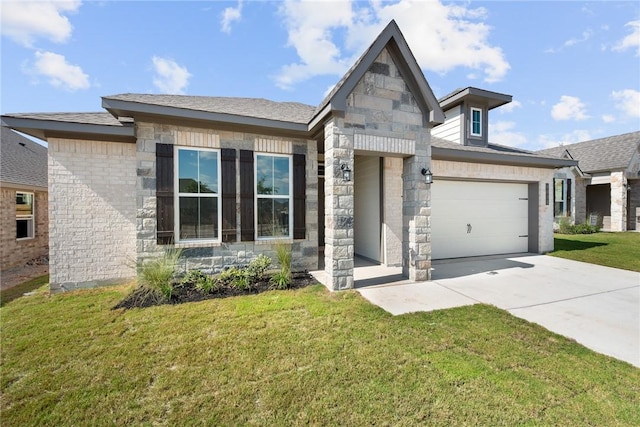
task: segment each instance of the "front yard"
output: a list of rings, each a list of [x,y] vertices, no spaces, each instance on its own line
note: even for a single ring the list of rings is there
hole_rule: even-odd
[[[611,233],[601,232],[587,235],[578,234],[574,235],[568,235],[556,234],[554,239],[555,243],[555,250],[547,255],[617,268],[640,272],[640,232],[625,232]]]
[[[115,287],[50,296],[42,287],[36,295],[19,298],[2,307],[1,422],[3,426],[51,425],[249,425],[568,425],[640,425],[640,369],[589,350],[579,344],[489,306],[481,305],[394,317],[363,300],[356,292],[329,293],[320,285],[292,291],[273,291],[258,295],[130,310],[110,310],[131,288]]]

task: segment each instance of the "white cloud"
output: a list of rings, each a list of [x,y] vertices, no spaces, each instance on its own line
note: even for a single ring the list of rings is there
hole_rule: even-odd
[[[602,120],[606,123],[612,123],[616,120],[614,116],[612,115],[604,114],[606,115],[602,115]]]
[[[611,98],[617,101],[616,108],[620,110],[627,116],[634,118],[640,118],[640,91],[632,89],[626,89],[619,91],[613,91],[611,94]]]
[[[227,33],[231,33],[231,25],[232,23],[241,19],[242,7],[242,1],[240,0],[235,8],[233,7],[226,7],[222,13],[221,27],[221,31]]]
[[[498,121],[494,123],[490,123],[489,130],[489,142],[514,147],[524,147],[527,143],[527,138],[521,133],[514,131],[515,123],[510,121]]]
[[[498,111],[502,113],[509,113],[513,112],[516,108],[521,108],[522,106],[521,102],[516,100],[511,102],[500,107]]]
[[[614,51],[625,51],[628,49],[636,49],[636,56],[640,56],[640,19],[635,21],[631,21],[624,25],[631,28],[631,33],[615,44],[613,48]]]
[[[154,85],[161,91],[164,93],[173,94],[182,94],[188,83],[188,81],[191,76],[186,67],[181,66],[171,59],[154,56],[152,59],[156,75],[153,80]]]
[[[588,30],[582,32],[582,34],[578,37],[574,37],[567,40],[563,43],[562,47],[558,48],[550,48],[544,51],[547,53],[557,53],[562,52],[564,48],[568,48],[584,42],[588,41],[594,33],[592,30],[588,29]]]
[[[552,119],[559,121],[568,120],[574,120],[579,121],[588,119],[589,117],[586,113],[586,105],[577,97],[563,95],[558,103],[553,106],[551,112]]]
[[[90,86],[89,77],[79,66],[68,63],[65,57],[62,55],[50,52],[36,52],[34,66],[32,71],[36,74],[44,76],[48,78],[51,85],[55,87],[60,87],[72,91],[80,89],[88,89]]]
[[[320,74],[342,75],[391,19],[395,19],[402,31],[418,62],[423,69],[441,73],[445,73],[457,67],[465,67],[483,74],[485,82],[495,82],[501,80],[510,68],[501,48],[492,45],[488,42],[490,27],[483,22],[487,14],[485,9],[459,4],[444,5],[436,1],[402,0],[393,4],[376,1],[365,3],[354,1],[331,2],[287,0],[280,8],[288,34],[288,44],[296,49],[299,58],[298,62],[284,66],[276,79],[278,86],[288,88],[304,80]],[[340,47],[339,38],[344,44],[344,50]]]
[[[1,33],[24,46],[31,47],[35,39],[41,37],[57,43],[62,43],[68,40],[72,32],[72,26],[65,14],[76,12],[81,5],[81,1],[58,1],[54,0],[44,1],[15,1],[2,1],[2,13],[0,13]]]
[[[558,135],[540,135],[537,146],[538,145],[537,149],[542,149],[555,147],[561,145],[566,145],[586,141],[593,139],[593,138],[588,130],[578,129],[566,134]]]

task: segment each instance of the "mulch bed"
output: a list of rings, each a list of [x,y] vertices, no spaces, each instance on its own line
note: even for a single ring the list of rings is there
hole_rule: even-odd
[[[141,287],[137,287],[125,298],[113,307],[113,309],[119,309],[144,308],[159,305],[174,304],[178,304],[201,301],[211,299],[232,297],[237,296],[257,294],[274,289],[268,278],[253,284],[249,289],[241,290],[229,287],[224,287],[210,293],[204,293],[192,286],[176,284],[174,288],[170,299],[166,299],[161,295],[148,289]],[[312,275],[306,272],[291,272],[292,283],[288,289],[297,289],[320,283]]]

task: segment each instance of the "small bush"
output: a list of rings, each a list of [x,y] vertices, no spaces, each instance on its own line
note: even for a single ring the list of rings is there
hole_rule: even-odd
[[[586,223],[576,224],[572,224],[568,218],[562,218],[559,222],[559,227],[557,232],[561,234],[591,234],[599,232],[599,227],[590,225]]]
[[[218,289],[218,283],[211,277],[203,273],[199,270],[191,270],[184,276],[181,282],[182,285],[190,285],[194,287],[198,290],[204,293],[210,293]]]
[[[217,277],[217,281],[220,286],[228,286],[235,289],[240,290],[245,290],[250,289],[252,283],[249,277],[246,269],[242,269],[237,267],[231,267],[225,270]]]
[[[173,279],[175,274],[178,261],[182,253],[182,249],[167,249],[162,256],[145,262],[140,265],[138,269],[139,281],[140,286],[153,291],[158,292],[166,299],[170,299],[173,291]]]
[[[252,281],[258,281],[263,279],[265,275],[266,270],[268,269],[272,262],[270,258],[262,254],[259,255],[259,256],[251,261],[246,268],[248,275]]]
[[[292,283],[291,276],[290,272],[286,272],[281,270],[272,275],[270,279],[271,287],[272,289],[283,290],[290,288]]]
[[[275,289],[285,289],[289,288],[292,282],[291,277],[291,267],[292,255],[290,246],[282,243],[277,243],[275,247],[276,251],[276,255],[280,266],[280,271],[276,273],[271,277],[270,282]]]
[[[572,228],[572,224],[569,218],[564,217],[559,220],[559,225],[558,232],[562,234],[572,234],[571,232]]]

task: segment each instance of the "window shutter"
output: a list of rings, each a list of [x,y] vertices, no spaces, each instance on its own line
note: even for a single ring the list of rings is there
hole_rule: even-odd
[[[236,149],[221,149],[221,177],[222,181],[221,185],[222,189],[222,242],[236,242]]]
[[[157,243],[162,245],[166,244],[174,243],[174,164],[173,160],[174,154],[173,145],[156,143],[156,189],[157,211]]]
[[[306,162],[305,155],[301,154],[294,154],[293,157],[293,226],[293,239],[306,239],[306,230],[305,226],[306,218],[306,209],[305,205],[306,189]]]
[[[567,185],[566,192],[566,214],[567,216],[571,216],[571,210],[572,212],[571,204],[571,200],[572,196],[571,191],[572,181],[571,179],[567,179],[566,184]]]
[[[240,150],[240,202],[241,214],[240,218],[241,222],[241,241],[252,241],[255,239],[254,212],[254,160],[253,151],[249,150]]]

